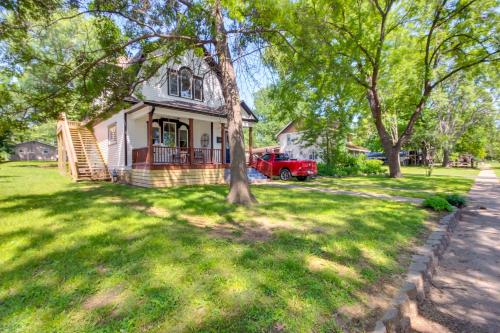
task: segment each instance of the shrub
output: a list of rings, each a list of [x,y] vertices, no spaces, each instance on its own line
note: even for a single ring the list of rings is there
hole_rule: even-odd
[[[366,160],[363,165],[361,169],[362,172],[366,174],[379,174],[384,172],[383,167],[382,168],[383,162],[380,160]]]
[[[445,198],[438,196],[433,196],[426,198],[423,203],[423,206],[426,207],[430,208],[436,211],[450,211],[448,212],[454,211],[452,207]]]
[[[328,165],[323,163],[318,163],[318,174],[324,176],[335,176],[339,177],[352,176],[363,174],[379,174],[384,172],[383,167],[382,168],[383,162],[378,160],[366,160],[366,156],[364,155],[355,156],[347,153],[340,153],[336,155],[332,165]]]
[[[457,194],[452,194],[445,197],[446,201],[451,205],[460,208],[464,207],[466,205],[466,201],[465,197],[462,196]]]

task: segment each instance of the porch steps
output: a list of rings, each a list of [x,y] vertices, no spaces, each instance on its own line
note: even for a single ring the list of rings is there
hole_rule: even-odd
[[[247,174],[249,181],[251,184],[258,183],[264,183],[269,181],[269,178],[252,167],[248,167],[250,168],[247,168]],[[227,184],[230,180],[230,173],[231,175],[230,169],[226,169],[225,172],[224,178]]]

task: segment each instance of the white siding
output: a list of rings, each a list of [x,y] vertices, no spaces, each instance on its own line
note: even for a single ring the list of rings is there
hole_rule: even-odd
[[[280,147],[280,152],[284,153],[288,153],[291,158],[296,159],[310,159],[314,152],[319,157],[315,160],[321,163],[321,159],[319,156],[320,148],[316,145],[304,147],[302,142],[301,144],[301,136],[300,132],[294,132],[292,133],[284,133],[279,135],[278,139]],[[288,140],[288,136],[290,137],[291,141]]]
[[[117,169],[121,169],[125,166],[124,161],[124,143],[123,136],[124,124],[123,111],[121,111],[111,117],[99,123],[92,128],[105,162],[110,170]],[[110,145],[108,141],[108,127],[115,123],[117,126],[117,143]]]

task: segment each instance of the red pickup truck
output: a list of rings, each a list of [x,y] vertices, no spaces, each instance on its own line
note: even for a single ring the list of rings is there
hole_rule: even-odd
[[[279,153],[266,153],[255,161],[254,166],[258,171],[269,177],[279,176],[281,180],[288,180],[295,176],[299,180],[305,180],[309,177],[317,176],[317,165],[315,161],[309,160],[293,160],[289,158],[287,154]]]

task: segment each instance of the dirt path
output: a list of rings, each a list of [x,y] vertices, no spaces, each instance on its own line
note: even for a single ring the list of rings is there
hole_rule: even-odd
[[[491,169],[481,170],[469,195],[469,204],[453,236],[449,247],[438,267],[430,292],[429,301],[421,307],[423,317],[414,328],[416,332],[479,332],[493,333],[500,332],[500,188],[497,177]]]
[[[269,186],[287,188],[311,191],[315,191],[334,194],[347,195],[352,195],[367,198],[378,199],[418,204],[422,203],[423,199],[398,196],[393,196],[384,194],[363,192],[344,190],[337,190],[325,188],[321,188],[302,185],[288,184],[279,183],[275,182],[266,182],[258,185]]]

